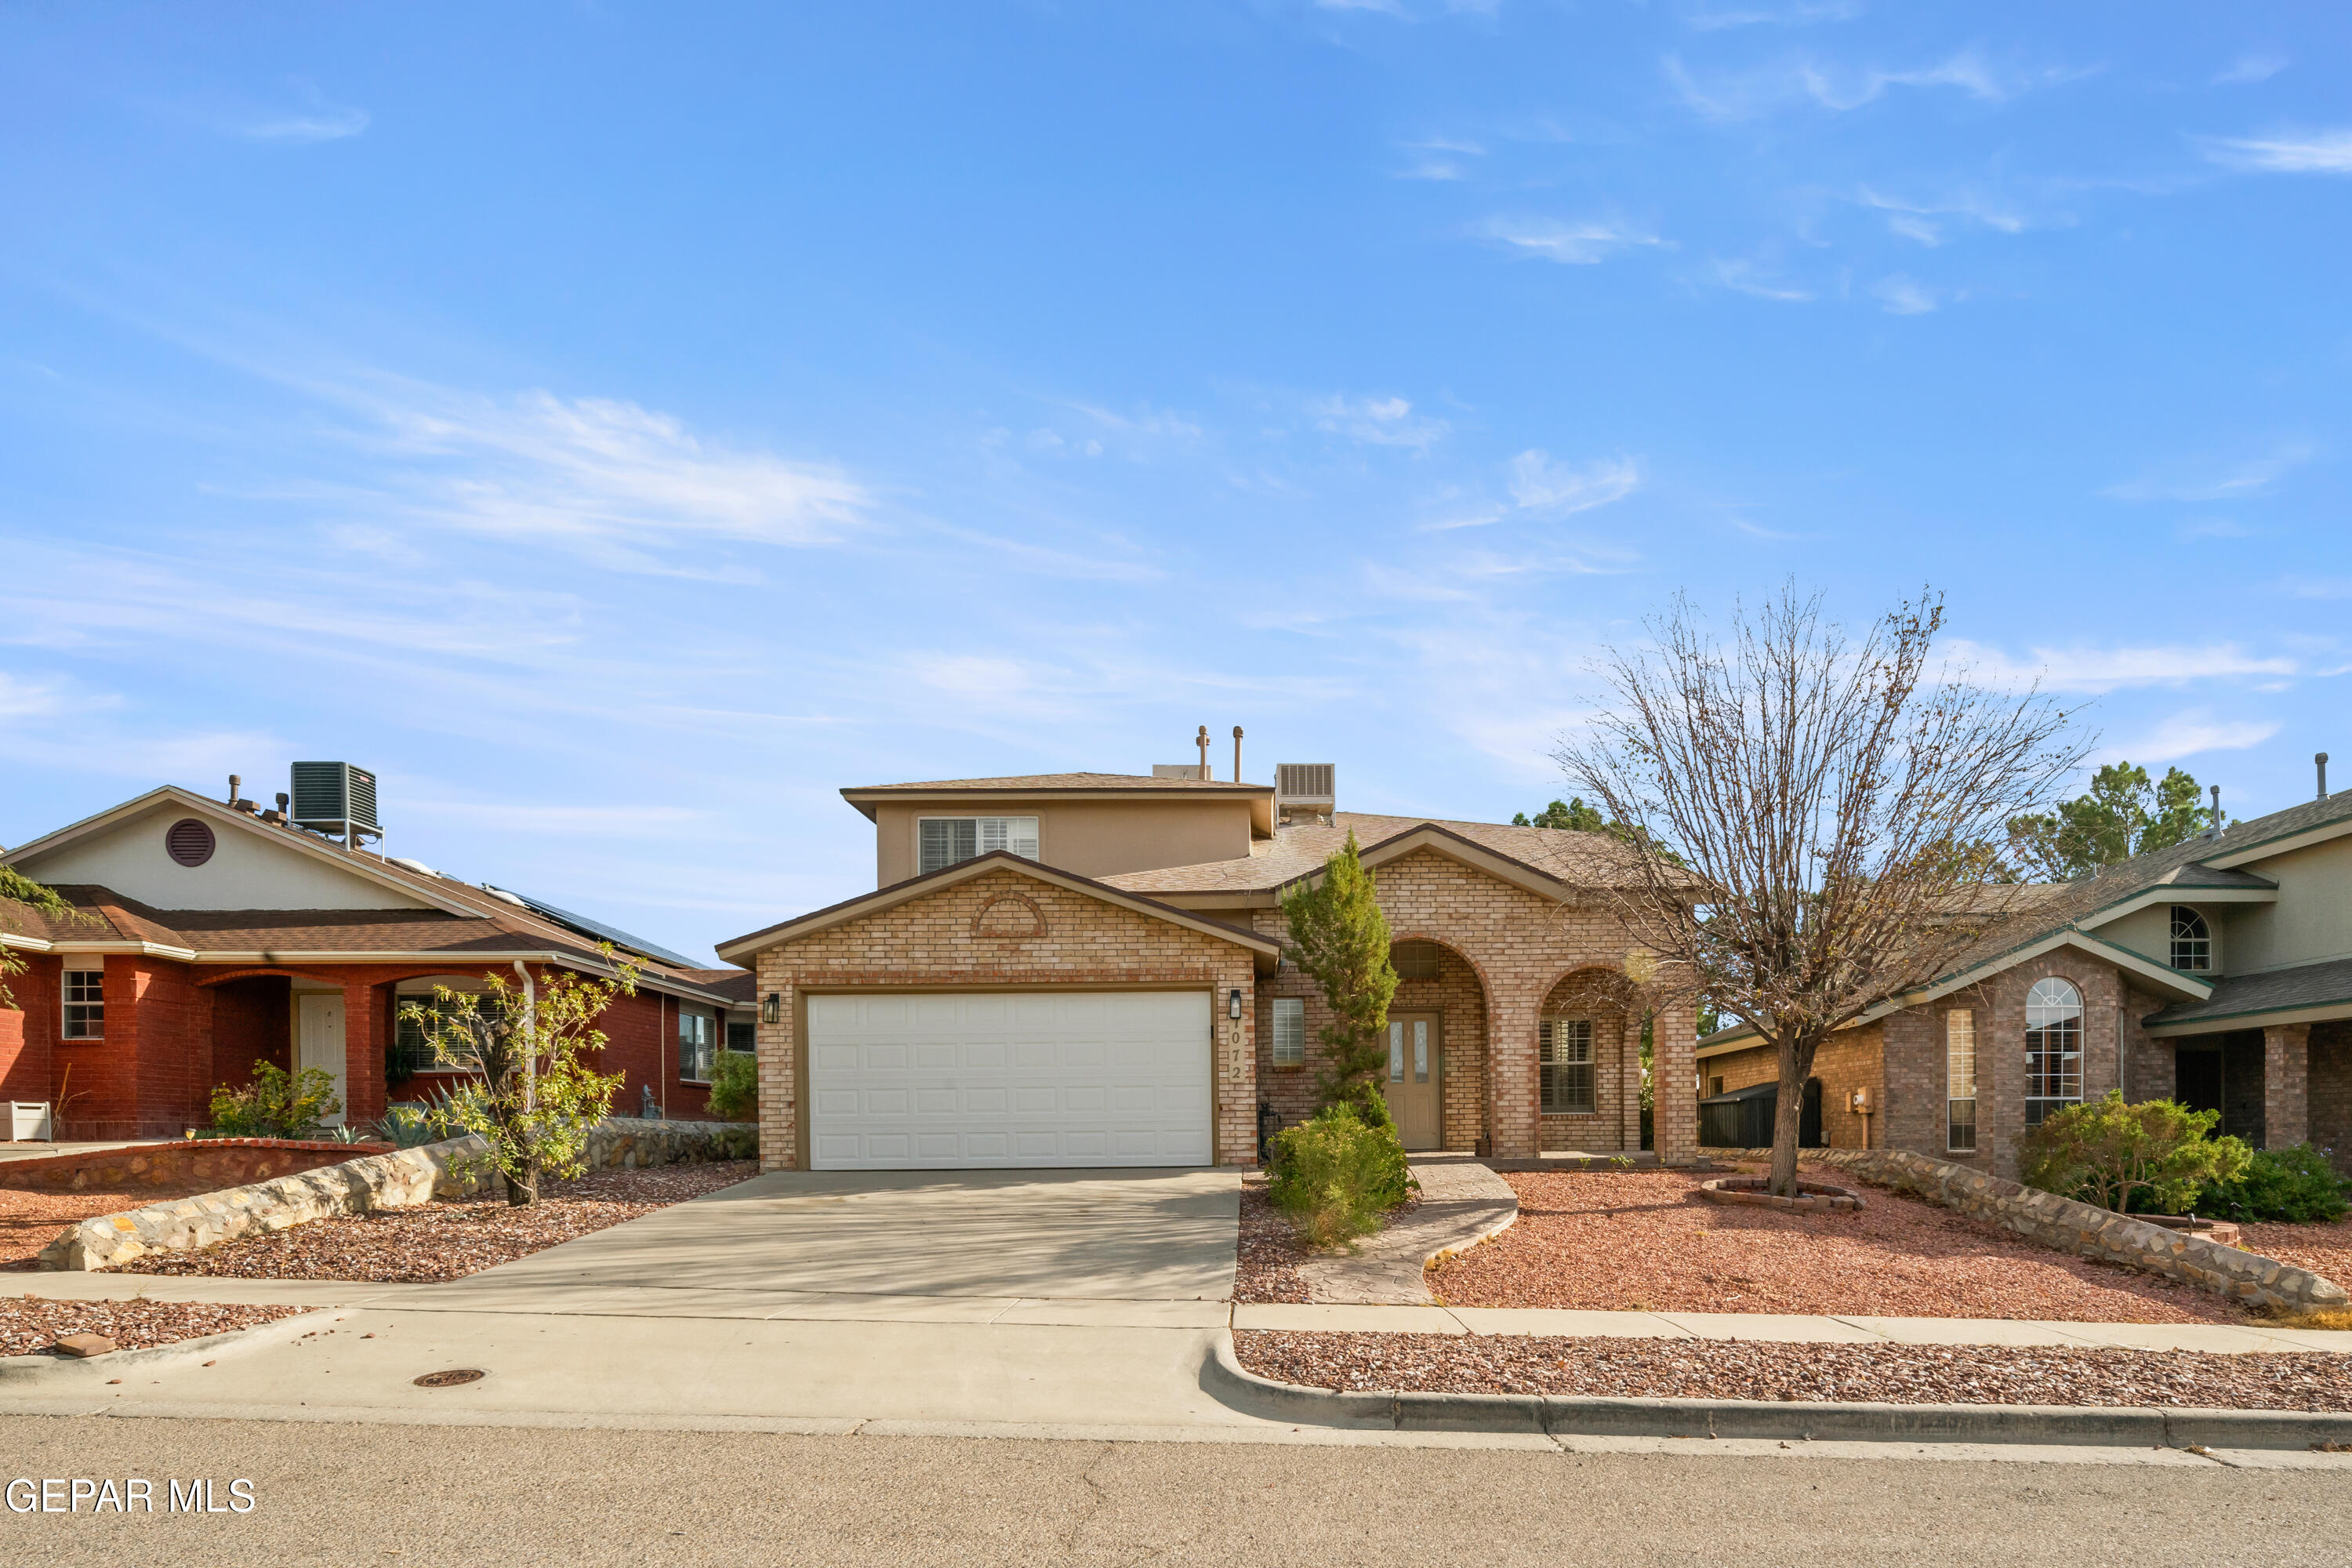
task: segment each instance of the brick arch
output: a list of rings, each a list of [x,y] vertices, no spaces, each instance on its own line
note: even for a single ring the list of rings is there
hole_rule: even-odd
[[[1443,955],[1439,975],[1433,980],[1402,982],[1397,1005],[1416,1008],[1434,1005],[1443,1018],[1445,1083],[1440,1107],[1444,1148],[1472,1148],[1491,1137],[1490,1067],[1497,988],[1487,960],[1436,930],[1415,926],[1391,930],[1391,944],[1410,942],[1427,942]],[[1410,994],[1405,987],[1426,988],[1422,995]],[[1451,976],[1444,960],[1453,960]]]
[[[1645,988],[1630,979],[1619,966],[1585,960],[1571,963],[1558,973],[1543,992],[1538,1013],[1549,1014],[1597,994],[1604,1006],[1630,1016],[1646,1008],[1652,1000]],[[1580,985],[1581,991],[1570,989]]]
[[[1478,981],[1489,1008],[1497,992],[1484,963],[1457,942],[1434,932],[1417,929],[1401,931],[1391,928],[1391,947],[1407,942],[1425,942],[1452,952],[1470,967]]]

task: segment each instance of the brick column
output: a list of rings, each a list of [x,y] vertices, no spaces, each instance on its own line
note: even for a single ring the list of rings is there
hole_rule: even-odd
[[[1696,1159],[1697,1130],[1696,1061],[1696,1000],[1690,994],[1676,993],[1663,997],[1653,1020],[1653,1071],[1654,1133],[1657,1155],[1663,1165],[1687,1165]]]
[[[2264,1028],[2264,1147],[2277,1150],[2309,1142],[2308,1079],[2309,1024],[2270,1026]]]
[[[1488,1127],[1494,1158],[1531,1159],[1539,1152],[1539,1132],[1537,1026],[1542,996],[1514,989],[1488,996],[1487,1089]]]
[[[343,1093],[345,1122],[356,1126],[373,1122],[383,1114],[386,1103],[387,1002],[384,986],[350,979],[344,985],[345,1067]]]

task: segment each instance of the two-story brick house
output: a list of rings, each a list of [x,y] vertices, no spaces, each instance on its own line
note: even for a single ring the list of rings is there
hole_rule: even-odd
[[[1935,984],[1874,1010],[1824,1043],[1816,1059],[1826,1143],[1903,1148],[2014,1176],[2019,1139],[2052,1108],[2119,1089],[2132,1101],[2168,1098],[2221,1113],[2221,1129],[2263,1147],[2316,1142],[2352,1172],[2352,792],[2339,792],[2105,868],[2098,876],[2042,889]],[[1710,1035],[1697,1050],[1704,1095],[1715,1096],[1774,1080],[1773,1057],[1744,1026]]]
[[[1607,1153],[1641,1150],[1643,1020],[1654,1040],[1657,1154],[1676,1163],[1695,1153],[1694,1001],[1661,982],[1609,911],[1607,889],[1628,870],[1621,846],[1599,835],[1333,811],[1328,768],[1281,770],[1294,790],[1212,779],[1192,767],[1149,776],[1088,773],[942,781],[844,790],[877,827],[877,890],[720,944],[719,956],[754,970],[760,1004],[762,1160],[770,1169],[1253,1163],[1262,1105],[1287,1121],[1309,1113],[1325,1006],[1306,978],[1283,962],[1282,891],[1311,879],[1352,831],[1391,928],[1402,984],[1391,1011],[1387,1092],[1408,1147],[1483,1149],[1500,1158],[1565,1149]]]

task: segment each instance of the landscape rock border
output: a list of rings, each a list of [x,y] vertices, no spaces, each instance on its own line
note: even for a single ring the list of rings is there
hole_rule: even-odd
[[[2250,1306],[2291,1311],[2344,1309],[2352,1302],[2342,1285],[2312,1272],[2262,1255],[2045,1192],[1952,1163],[1906,1151],[1823,1148],[1801,1151],[1801,1161],[1832,1166],[1898,1192],[1914,1195],[2061,1250],[2164,1276]],[[1750,1158],[1769,1157],[1769,1151],[1710,1150],[1708,1155]]]
[[[2075,1446],[2307,1449],[2317,1444],[2352,1442],[2352,1414],[2150,1407],[1864,1404],[1331,1390],[1268,1380],[1240,1365],[1230,1331],[1217,1332],[1199,1374],[1202,1391],[1232,1408],[1270,1419],[1329,1426],[1416,1431],[1501,1432],[1565,1436],[1780,1439],[1784,1441],[2017,1443]]]
[[[311,1220],[418,1205],[435,1199],[466,1197],[503,1191],[502,1178],[488,1167],[488,1144],[482,1138],[469,1135],[412,1149],[366,1156],[319,1169],[83,1220],[44,1248],[37,1265],[43,1270],[94,1270],[122,1264],[152,1252],[199,1250],[238,1237],[280,1230]],[[585,1160],[592,1169],[709,1162],[756,1155],[756,1129],[747,1123],[679,1122],[612,1117],[590,1132]]]
[[[1861,1194],[1849,1188],[1827,1183],[1798,1180],[1798,1196],[1785,1196],[1769,1192],[1768,1178],[1749,1176],[1730,1176],[1706,1180],[1700,1184],[1699,1193],[1706,1201],[1718,1205],[1764,1206],[1790,1211],[1832,1211],[1858,1212],[1866,1205]]]

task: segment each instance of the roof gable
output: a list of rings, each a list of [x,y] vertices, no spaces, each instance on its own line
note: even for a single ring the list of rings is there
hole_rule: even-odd
[[[999,850],[865,894],[719,944],[717,953],[728,962],[748,964],[758,952],[886,911],[898,905],[930,896],[992,872],[1007,871],[1089,897],[1146,917],[1160,920],[1249,950],[1262,971],[1272,969],[1280,957],[1280,943],[1273,938]]]

